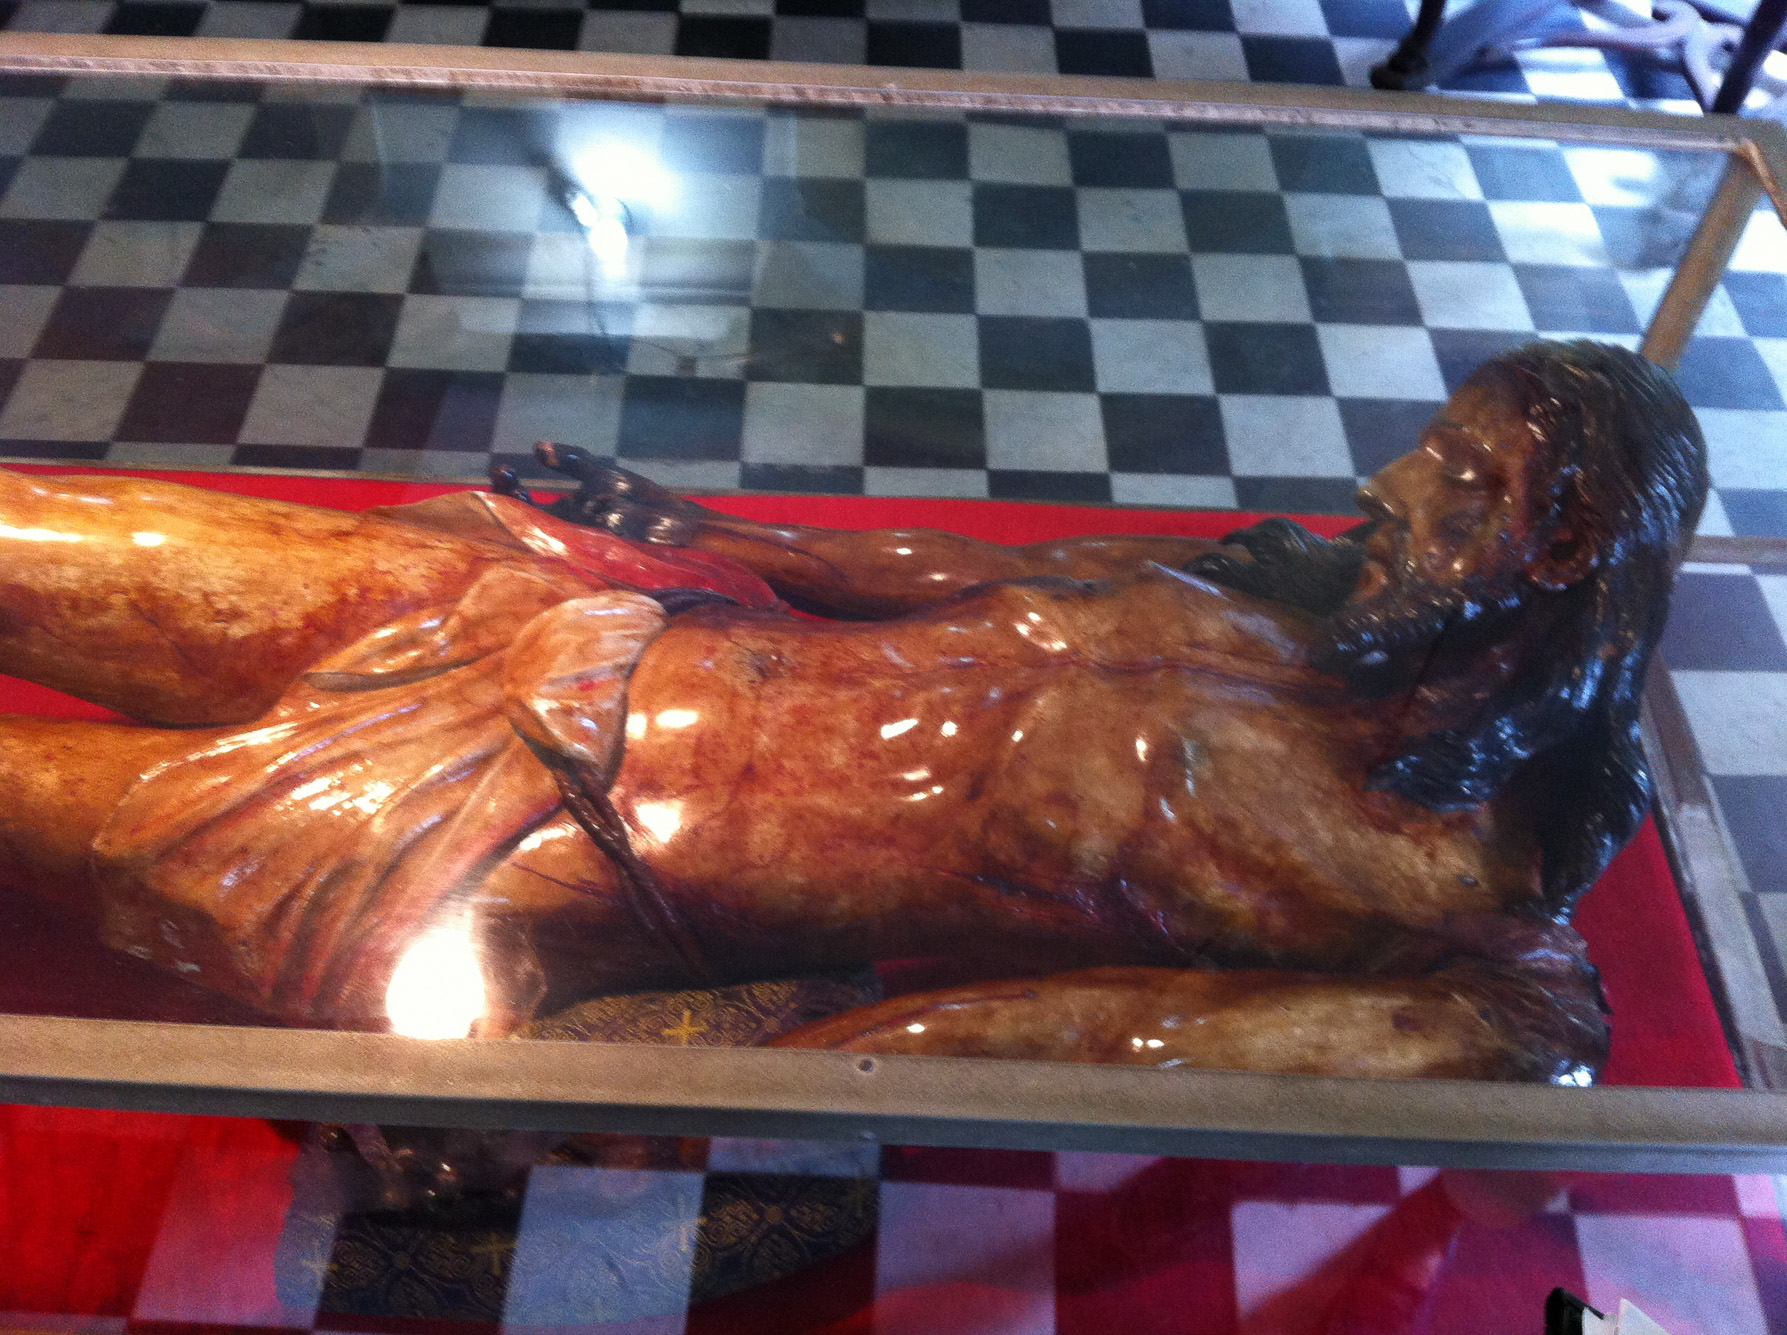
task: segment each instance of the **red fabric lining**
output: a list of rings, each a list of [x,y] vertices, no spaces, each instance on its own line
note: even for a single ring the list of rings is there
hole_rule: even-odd
[[[1609,1084],[1737,1088],[1741,1086],[1659,837],[1649,822],[1583,903],[1577,922],[1600,969],[1613,1015],[1614,1047],[1603,1080]],[[729,513],[778,522],[819,522],[842,528],[940,527],[989,540],[1016,543],[1090,534],[1143,533],[1219,537],[1260,517],[1247,513],[1138,510],[982,501],[740,495],[706,502]],[[416,500],[458,489],[447,485],[273,475],[129,473],[238,493],[355,510]],[[0,678],[0,710],[66,717],[116,718],[109,712],[27,683]],[[33,948],[21,953],[0,945],[0,978],[23,982],[34,960],[68,977],[64,956]],[[95,968],[117,989],[144,986],[141,970],[125,967],[107,969]],[[1344,516],[1301,516],[1310,528],[1330,536],[1357,522]],[[0,1004],[35,1011],[17,986],[7,986]],[[21,465],[17,471],[40,473],[120,471]],[[83,955],[102,954],[86,945]]]

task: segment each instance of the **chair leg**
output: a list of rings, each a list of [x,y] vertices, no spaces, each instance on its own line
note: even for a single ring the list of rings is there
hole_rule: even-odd
[[[1411,29],[1393,53],[1382,63],[1370,70],[1370,82],[1374,88],[1399,91],[1424,86],[1429,46],[1442,21],[1446,0],[1422,0],[1417,17]]]
[[[1741,41],[1728,66],[1710,110],[1714,113],[1734,114],[1740,111],[1763,61],[1774,48],[1787,24],[1787,0],[1762,0],[1745,26]]]

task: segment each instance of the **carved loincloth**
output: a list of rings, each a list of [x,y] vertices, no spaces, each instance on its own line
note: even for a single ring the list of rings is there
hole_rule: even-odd
[[[712,571],[553,521],[502,498],[476,497],[516,540],[517,560],[488,570],[454,605],[424,609],[379,628],[310,669],[265,717],[150,771],[133,786],[94,842],[95,859],[105,888],[105,935],[112,945],[294,1021],[381,1027],[385,988],[403,950],[423,931],[467,920],[478,884],[488,869],[561,809],[560,771],[573,768],[585,782],[611,779],[624,745],[627,678],[666,620],[661,604],[635,589],[697,588],[765,605],[774,595],[729,562]]]

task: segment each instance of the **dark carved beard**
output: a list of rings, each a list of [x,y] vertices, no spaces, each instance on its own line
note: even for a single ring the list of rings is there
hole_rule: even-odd
[[[1449,585],[1403,576],[1370,598],[1348,602],[1330,621],[1325,643],[1317,648],[1313,661],[1318,668],[1341,676],[1358,695],[1375,698],[1412,687],[1426,675],[1440,656],[1451,659],[1479,648],[1502,631],[1522,601],[1518,581]]]

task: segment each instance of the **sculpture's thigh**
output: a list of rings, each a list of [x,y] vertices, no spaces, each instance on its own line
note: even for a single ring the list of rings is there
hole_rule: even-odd
[[[0,832],[0,886],[17,888],[53,900],[86,918],[97,913],[97,892],[89,856],[93,840],[127,790],[146,769],[203,745],[211,733],[93,722],[0,715]]]
[[[0,671],[48,685],[151,722],[188,725],[239,722],[259,717],[302,670],[328,652],[400,614],[457,597],[483,569],[507,553],[389,520],[213,492],[146,478],[32,477],[0,470]]]

